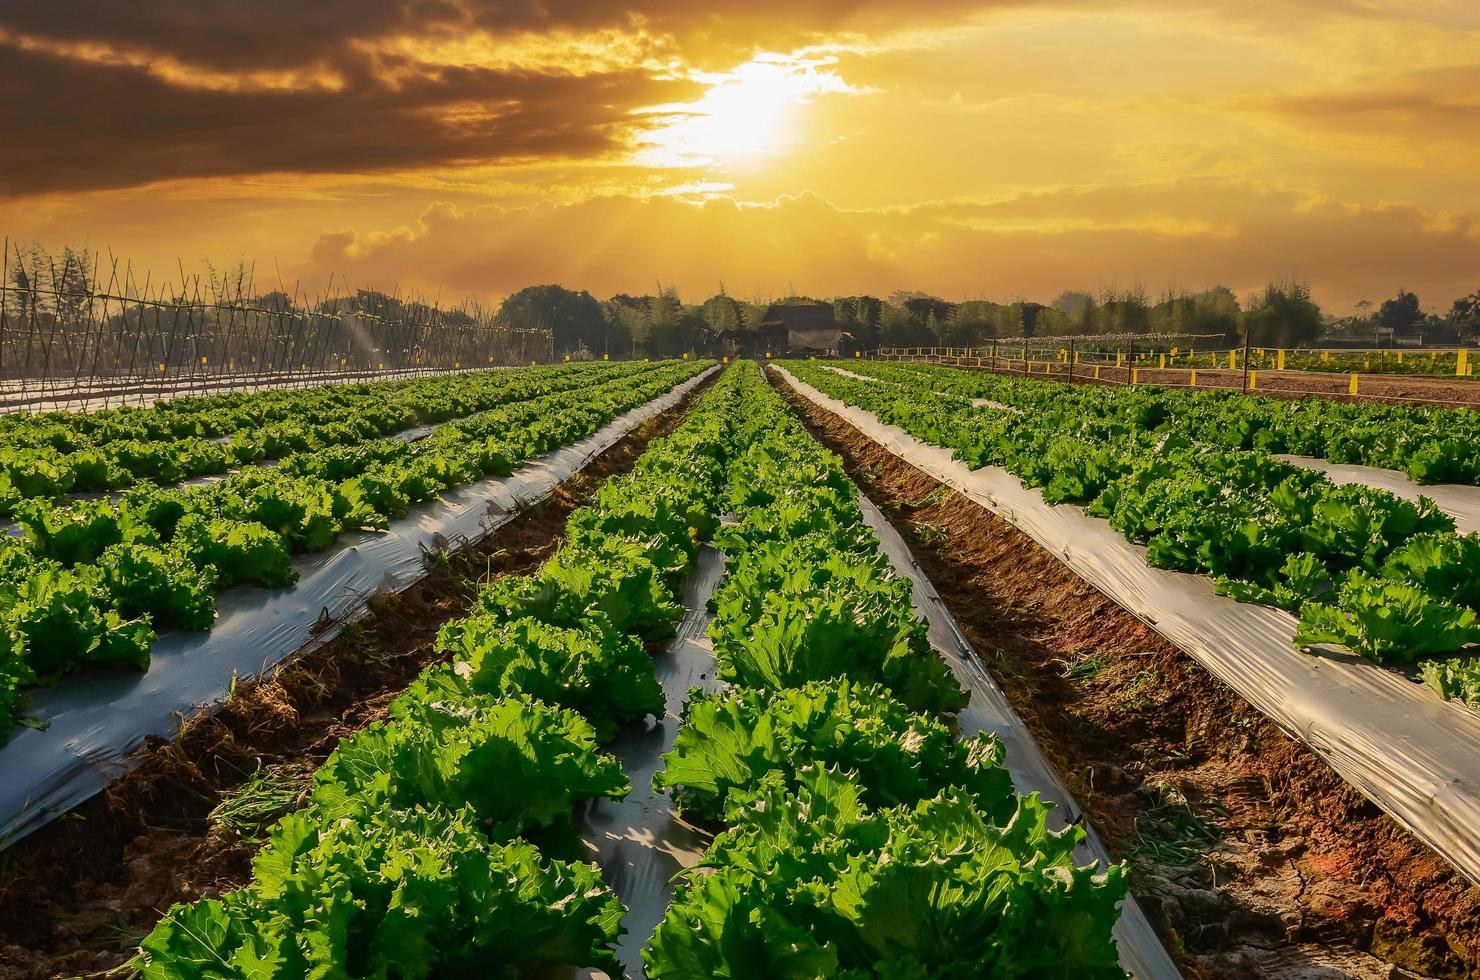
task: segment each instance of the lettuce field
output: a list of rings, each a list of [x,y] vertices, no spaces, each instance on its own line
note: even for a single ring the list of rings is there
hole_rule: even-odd
[[[1297,976],[1283,950],[1351,976],[1473,975],[1480,898],[1480,529],[1462,502],[1480,491],[1480,418],[1470,411],[1263,399],[1222,391],[1081,387],[924,365],[855,361],[682,361],[560,365],[176,400],[152,408],[10,416],[0,422],[0,628],[0,771],[11,784],[0,878],[0,978],[93,973],[164,980],[595,976],[690,980]],[[1083,591],[1005,596],[951,558],[988,514],[1020,555],[1047,553]],[[1039,677],[1010,651],[1060,642],[1024,611],[1058,605],[1144,625],[1147,651],[1125,654],[1107,633]],[[1371,917],[1363,936],[1304,924],[1311,899],[1271,884],[1325,846],[1354,856],[1312,880]],[[1272,773],[1239,813],[1190,781],[1154,780],[1156,744],[1210,772],[1263,753]],[[1147,716],[1133,739],[1090,725],[1075,699],[1106,698],[1120,658],[1135,682],[1111,712]],[[1394,850],[1361,866],[1375,838],[1411,846],[1428,878],[1402,881]],[[1349,808],[1317,833],[1296,800],[1319,792]],[[215,694],[171,697],[169,678],[189,674]],[[909,519],[948,500],[975,521]],[[143,703],[160,716],[154,730],[124,725]],[[1252,852],[1238,820],[1257,811],[1262,836]],[[1091,761],[1065,746],[1110,745]]]

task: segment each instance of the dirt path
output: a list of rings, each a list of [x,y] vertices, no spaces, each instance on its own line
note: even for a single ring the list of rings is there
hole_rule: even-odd
[[[713,380],[698,385],[677,406],[637,427],[560,487],[551,499],[514,519],[481,544],[432,562],[427,577],[404,593],[371,599],[369,614],[320,648],[288,661],[266,677],[239,685],[231,699],[217,711],[188,720],[175,742],[158,741],[141,749],[142,763],[98,797],[0,854],[0,980],[40,980],[114,968],[132,956],[138,941],[173,903],[211,896],[248,881],[259,828],[294,808],[311,774],[343,738],[382,718],[389,702],[441,655],[433,643],[440,625],[467,612],[481,584],[496,576],[529,572],[553,554],[562,539],[567,518],[605,478],[628,471],[651,440],[673,431]],[[229,826],[211,817],[211,811],[231,796],[243,805]]]
[[[970,639],[1113,850],[1133,861],[1136,893],[1190,976],[1313,980],[1317,978],[1480,977],[1480,892],[1215,679],[1009,524],[900,460],[836,417],[784,391],[818,438],[843,456],[850,474],[899,528]]]

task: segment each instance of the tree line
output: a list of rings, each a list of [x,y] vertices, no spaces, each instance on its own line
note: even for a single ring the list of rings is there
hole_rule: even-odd
[[[1423,313],[1417,295],[1403,290],[1382,304],[1361,303],[1353,316],[1339,317],[1322,312],[1304,281],[1280,279],[1241,299],[1224,285],[1200,291],[1171,290],[1152,298],[1141,286],[1064,292],[1047,304],[1023,300],[1001,303],[983,299],[954,302],[920,292],[898,291],[887,296],[857,295],[821,299],[792,295],[775,303],[827,305],[843,334],[843,350],[896,346],[982,346],[997,338],[1085,335],[1178,333],[1221,336],[1224,344],[1296,347],[1323,342],[1395,343],[1421,335],[1430,342],[1454,342],[1480,333],[1480,290],[1455,301],[1447,314]],[[674,288],[661,286],[649,295],[619,294],[605,300],[554,284],[523,288],[504,300],[497,317],[507,325],[551,330],[557,351],[585,356],[672,356],[682,351],[754,353],[772,341],[758,330],[770,304],[758,298],[746,301],[721,291],[699,303],[684,303]]]

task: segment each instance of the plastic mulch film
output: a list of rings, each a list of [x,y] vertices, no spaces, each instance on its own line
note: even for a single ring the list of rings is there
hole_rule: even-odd
[[[59,685],[30,692],[26,714],[42,727],[18,726],[0,753],[0,840],[6,847],[91,797],[128,768],[128,755],[149,736],[173,738],[180,716],[220,700],[235,678],[249,678],[263,673],[306,646],[332,637],[375,591],[401,591],[423,577],[426,552],[480,539],[546,497],[563,481],[622,438],[635,425],[673,406],[717,366],[611,422],[593,435],[528,462],[509,477],[486,480],[444,493],[439,500],[418,505],[386,531],[346,534],[327,552],[297,558],[298,584],[287,589],[231,588],[217,596],[218,617],[210,633],[169,632],[155,640],[147,672],[93,671],[75,675]]]
[[[1008,472],[994,466],[971,471],[946,449],[926,444],[860,410],[825,395],[778,367],[779,376],[807,399],[844,419],[886,449],[1017,526],[1086,580],[1176,645],[1292,736],[1308,746],[1334,770],[1473,881],[1480,884],[1480,713],[1441,699],[1426,686],[1342,652],[1301,653],[1292,646],[1296,618],[1288,612],[1216,596],[1208,578],[1152,568],[1145,562],[1145,549],[1127,542],[1106,523],[1071,505],[1050,506]]]
[[[1363,484],[1387,491],[1401,498],[1416,502],[1420,496],[1428,497],[1442,510],[1454,518],[1457,530],[1463,533],[1480,531],[1480,487],[1450,484],[1426,485],[1415,483],[1404,474],[1395,470],[1358,465],[1332,463],[1323,459],[1285,454],[1276,454],[1275,458],[1303,468],[1321,472],[1336,484]]]
[[[1416,483],[1399,471],[1362,465],[1333,463],[1324,459],[1290,454],[1273,454],[1274,458],[1302,468],[1323,473],[1335,484],[1362,484],[1387,491],[1403,499],[1415,502],[1422,496],[1429,498],[1443,511],[1455,519],[1456,529],[1462,533],[1480,531],[1480,487],[1451,484],[1424,485]],[[829,371],[858,380],[886,384],[892,382],[824,364]],[[975,407],[987,407],[1017,413],[1021,412],[1019,408],[986,399],[977,398],[970,401]]]
[[[715,678],[716,665],[707,630],[711,617],[706,605],[723,575],[723,559],[717,549],[703,547],[683,592],[684,612],[674,639],[654,659],[654,668],[667,700],[665,714],[655,727],[627,726],[606,749],[620,759],[633,789],[623,800],[595,799],[577,817],[591,859],[599,865],[604,877],[628,910],[616,952],[628,979],[644,977],[641,953],[674,898],[674,875],[698,863],[713,837],[708,831],[689,824],[677,815],[669,797],[652,789],[652,776],[662,768],[662,755],[672,749],[689,693],[695,686],[713,692],[726,686]],[[574,975],[585,978],[608,976],[603,970],[582,970]]]
[[[608,749],[621,760],[633,789],[622,801],[599,799],[588,804],[580,819],[582,838],[618,897],[629,909],[617,950],[626,980],[640,980],[644,975],[641,952],[674,898],[673,875],[697,863],[712,837],[675,815],[670,798],[652,790],[652,776],[662,766],[661,756],[672,748],[688,693],[696,686],[712,692],[725,686],[715,679],[716,666],[707,628],[711,617],[706,604],[723,575],[722,557],[713,548],[703,548],[684,592],[684,614],[675,639],[655,659],[655,669],[668,703],[661,723],[649,728],[628,727]],[[870,502],[860,496],[864,514],[897,571],[911,581],[916,609],[928,621],[930,641],[971,694],[971,704],[958,715],[963,737],[985,730],[1001,738],[1007,750],[1006,765],[1019,793],[1037,792],[1057,805],[1051,817],[1057,828],[1081,820],[1082,813],[1027,730],[983,667],[900,537]],[[1133,898],[1126,901],[1114,934],[1123,967],[1139,980],[1170,980],[1181,976]],[[1091,828],[1078,856],[1082,865],[1110,858]],[[580,971],[579,977],[606,977],[602,971]]]
[[[902,537],[865,496],[859,495],[865,517],[897,572],[911,581],[916,609],[928,622],[930,643],[950,666],[962,686],[970,691],[970,704],[957,715],[962,738],[987,730],[1002,740],[1006,750],[1005,765],[1019,794],[1035,792],[1056,805],[1049,818],[1057,830],[1069,823],[1078,823],[1088,834],[1076,853],[1078,864],[1111,863],[1108,852],[1052,766],[960,630],[935,588],[915,562]],[[1138,980],[1159,980],[1181,976],[1133,895],[1124,902],[1114,933],[1122,967]]]

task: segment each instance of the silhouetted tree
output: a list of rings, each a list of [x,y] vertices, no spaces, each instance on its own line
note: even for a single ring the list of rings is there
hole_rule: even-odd
[[[575,292],[556,285],[538,285],[524,288],[504,299],[496,318],[501,324],[514,328],[543,328],[553,332],[555,349],[560,352],[575,351],[582,345],[595,352],[604,352],[609,344],[608,321],[600,303],[586,291]]]
[[[1311,298],[1308,283],[1275,281],[1268,284],[1262,294],[1251,298],[1242,317],[1243,329],[1251,343],[1266,346],[1292,347],[1310,343],[1318,337],[1322,328],[1322,317],[1320,309]]]
[[[1383,302],[1375,319],[1380,326],[1392,329],[1396,335],[1405,335],[1415,330],[1425,320],[1417,294],[1400,289],[1396,297]]]

